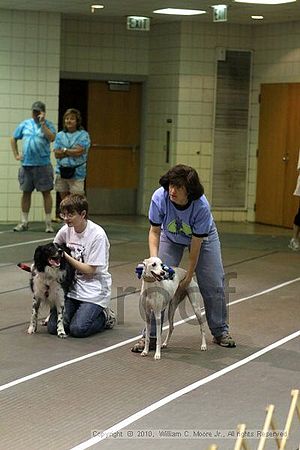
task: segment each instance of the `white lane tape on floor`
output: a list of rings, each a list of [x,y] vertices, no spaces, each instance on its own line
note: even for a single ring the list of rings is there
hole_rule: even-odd
[[[142,335],[139,335],[111,346],[105,348],[98,351],[93,352],[61,363],[44,369],[38,372],[33,373],[29,375],[0,386],[0,392],[17,385],[30,380],[54,371],[65,367],[85,360],[98,355],[108,352],[117,348],[128,344],[142,337]]]
[[[282,283],[273,287],[260,292],[240,299],[238,299],[229,303],[230,305],[234,305],[247,300],[263,295],[267,294],[273,291],[287,286],[296,282],[300,281],[300,277],[297,278],[283,283]]]
[[[300,330],[295,332],[273,343],[245,358],[223,369],[193,383],[169,395],[141,410],[102,432],[98,435],[70,449],[71,450],[84,450],[92,446],[109,437],[114,433],[126,427],[149,414],[182,396],[208,383],[213,381],[230,372],[237,369],[246,364],[277,348],[294,339],[300,336]]]
[[[9,248],[13,247],[26,245],[43,242],[52,241],[53,241],[53,236],[52,238],[48,238],[36,240],[23,242],[11,244],[5,245],[0,246],[0,250],[5,248]]]
[[[33,373],[0,386],[0,392],[8,389],[17,385],[41,376],[54,371],[85,360],[99,355],[116,349],[131,343],[142,337],[139,335],[134,337],[97,351],[78,357],[44,369],[40,371]],[[264,294],[286,286],[296,282],[300,281],[300,278],[296,278],[296,279],[285,282],[268,289],[255,294],[251,296],[236,300],[228,305],[236,304],[240,302],[245,301],[249,299],[257,297]],[[182,324],[194,318],[196,316],[192,316],[177,322],[173,325],[176,326]],[[168,329],[168,326],[165,326],[164,329]]]

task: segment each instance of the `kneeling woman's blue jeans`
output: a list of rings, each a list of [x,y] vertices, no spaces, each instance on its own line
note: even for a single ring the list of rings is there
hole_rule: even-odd
[[[106,318],[102,307],[93,303],[86,302],[75,300],[76,299],[65,298],[64,322],[65,332],[74,337],[87,337],[93,334],[100,332],[105,329]],[[57,312],[54,307],[51,312],[47,326],[49,334],[57,334]]]

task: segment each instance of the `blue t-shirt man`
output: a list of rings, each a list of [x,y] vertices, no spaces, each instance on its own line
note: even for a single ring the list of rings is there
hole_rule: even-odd
[[[51,191],[53,188],[53,170],[50,159],[50,144],[55,138],[56,131],[53,123],[46,119],[46,107],[44,103],[40,101],[35,101],[32,106],[32,118],[22,121],[15,130],[11,139],[11,146],[15,159],[21,163],[18,174],[20,189],[22,191],[21,208],[21,221],[14,229],[14,231],[27,231],[32,192],[35,190],[42,193],[45,213],[46,232],[50,233],[54,232],[51,222],[52,200]],[[19,153],[18,144],[18,140],[22,140],[22,151]]]
[[[13,134],[13,138],[17,140],[22,140],[22,156],[21,164],[24,166],[46,166],[50,164],[50,140],[44,133],[42,124],[31,118],[23,121],[18,125]],[[55,128],[53,123],[45,118],[45,125],[55,136]]]

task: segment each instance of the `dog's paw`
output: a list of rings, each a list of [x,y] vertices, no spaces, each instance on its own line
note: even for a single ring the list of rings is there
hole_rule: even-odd
[[[161,354],[157,352],[156,352],[154,356],[155,361],[156,360],[160,360],[161,358]]]
[[[35,334],[36,330],[36,328],[34,326],[30,325],[27,331],[27,335],[28,334],[30,335]]]
[[[167,348],[168,344],[166,341],[164,342],[163,342],[161,347],[163,348]]]
[[[59,332],[57,335],[58,338],[64,339],[68,337],[68,335],[67,334],[63,332]]]
[[[144,350],[141,354],[141,356],[145,357],[146,356],[148,355],[148,352]]]
[[[206,351],[207,350],[207,346],[208,345],[204,344],[202,345],[201,346],[201,351]]]

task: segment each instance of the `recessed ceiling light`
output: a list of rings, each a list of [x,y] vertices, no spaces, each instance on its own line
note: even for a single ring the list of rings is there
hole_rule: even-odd
[[[262,20],[264,17],[265,16],[259,15],[252,15],[251,18],[255,20]]]
[[[205,14],[206,12],[207,11],[199,10],[185,9],[167,8],[163,8],[165,9],[161,9],[153,11],[153,13],[163,14],[176,15],[194,15]]]
[[[297,0],[235,0],[233,1],[238,2],[244,3],[257,4],[274,5],[281,4],[294,2]]]

